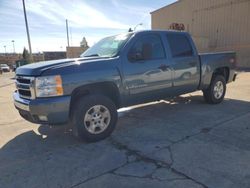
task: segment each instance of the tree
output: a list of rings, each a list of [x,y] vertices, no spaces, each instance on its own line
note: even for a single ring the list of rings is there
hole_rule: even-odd
[[[30,56],[28,51],[24,46],[22,57],[23,55],[23,59],[28,63],[32,62],[30,60]]]
[[[89,47],[87,41],[85,37],[84,36],[81,42],[80,41],[80,46],[86,48],[88,48]]]

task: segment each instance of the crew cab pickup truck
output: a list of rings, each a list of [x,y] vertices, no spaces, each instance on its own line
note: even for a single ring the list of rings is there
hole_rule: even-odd
[[[217,104],[223,101],[226,90],[226,84],[235,80],[236,76],[236,54],[232,52],[198,54],[195,46],[190,35],[186,32],[164,31],[153,31],[155,30],[126,33],[105,38],[83,53],[80,58],[59,60],[36,63],[23,66],[16,70],[16,83],[17,91],[13,93],[15,107],[23,118],[33,123],[54,125],[61,124],[68,124],[72,125],[73,134],[82,139],[91,142],[97,141],[108,137],[114,129],[117,121],[117,109],[124,107],[172,97],[191,92],[202,90],[206,101],[211,104]]]

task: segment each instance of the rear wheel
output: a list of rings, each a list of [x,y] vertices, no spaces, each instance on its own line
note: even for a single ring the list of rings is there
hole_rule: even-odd
[[[109,136],[113,131],[115,127],[117,120],[117,110],[115,104],[108,98],[104,96],[98,95],[90,95],[79,99],[79,100],[74,108],[72,121],[73,127],[73,135],[83,140],[89,142],[95,142],[103,139]]]
[[[205,90],[203,90],[204,99],[210,104],[217,104],[222,102],[224,98],[226,91],[226,82],[224,76],[218,75],[214,75],[216,76],[213,76],[210,86]]]

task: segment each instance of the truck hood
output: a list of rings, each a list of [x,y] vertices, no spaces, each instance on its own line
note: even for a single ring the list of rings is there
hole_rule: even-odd
[[[53,68],[58,68],[71,65],[72,64],[79,63],[87,63],[95,61],[99,61],[103,59],[101,58],[92,57],[90,58],[85,58],[67,59],[62,59],[58,60],[46,61],[35,63],[30,64],[22,66],[18,68],[17,67],[16,73],[17,75],[30,76],[38,76],[42,74],[43,72]]]

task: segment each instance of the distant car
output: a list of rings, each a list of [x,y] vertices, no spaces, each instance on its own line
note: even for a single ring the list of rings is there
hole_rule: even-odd
[[[6,64],[1,64],[0,67],[1,71],[4,72],[10,72],[10,67]]]

